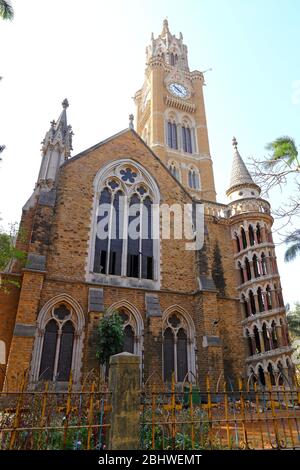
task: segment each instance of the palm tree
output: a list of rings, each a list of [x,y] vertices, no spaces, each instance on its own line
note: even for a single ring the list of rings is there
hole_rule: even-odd
[[[287,314],[287,320],[290,333],[295,337],[300,337],[300,303],[296,301],[294,311],[288,311]]]
[[[2,0],[0,0],[0,17],[5,20],[12,20],[14,16],[14,11],[10,1]]]
[[[266,145],[266,149],[271,151],[272,153],[270,157],[266,163],[266,166],[273,166],[282,161],[290,167],[295,165],[299,171],[300,167],[298,156],[298,151],[294,139],[288,136],[281,136],[273,141]]]
[[[291,244],[287,250],[286,251],[284,257],[285,262],[289,262],[295,259],[296,257],[300,252],[300,230],[298,229],[296,230],[286,237],[285,242],[287,244]]]

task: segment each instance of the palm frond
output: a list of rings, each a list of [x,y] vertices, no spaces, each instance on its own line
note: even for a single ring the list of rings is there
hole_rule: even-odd
[[[295,259],[300,252],[300,243],[296,243],[292,245],[286,250],[284,257],[284,261],[286,262],[289,262]]]
[[[5,20],[12,20],[14,16],[14,11],[12,6],[10,2],[6,0],[0,0],[0,17]]]
[[[272,152],[269,158],[265,163],[266,167],[274,166],[278,161],[283,160],[290,166],[293,163],[298,163],[298,152],[296,144],[293,138],[286,136],[282,136],[267,144],[265,148]]]

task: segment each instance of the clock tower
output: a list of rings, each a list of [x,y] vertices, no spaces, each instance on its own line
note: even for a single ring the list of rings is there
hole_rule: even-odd
[[[143,86],[135,95],[134,99],[137,107],[137,131],[145,141],[167,166],[172,173],[195,198],[210,201],[216,200],[212,162],[210,153],[203,94],[204,78],[203,73],[199,71],[190,71],[188,63],[188,52],[181,33],[178,38],[170,33],[168,21],[164,19],[162,33],[155,39],[152,33],[151,43],[146,49],[146,63],[145,78]]]

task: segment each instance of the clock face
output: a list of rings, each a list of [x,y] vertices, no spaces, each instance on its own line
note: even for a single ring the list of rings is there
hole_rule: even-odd
[[[188,90],[182,85],[178,83],[171,83],[168,88],[169,88],[169,91],[174,95],[181,98],[184,98],[188,96]]]

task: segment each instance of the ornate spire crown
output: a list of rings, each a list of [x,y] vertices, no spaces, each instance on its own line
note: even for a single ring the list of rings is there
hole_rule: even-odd
[[[238,143],[235,137],[232,138],[232,144],[234,149],[232,166],[230,182],[230,186],[226,193],[228,196],[238,189],[247,188],[251,188],[256,189],[260,194],[260,189],[254,182],[240,154],[238,148]],[[250,193],[254,197],[255,193],[253,195]]]

